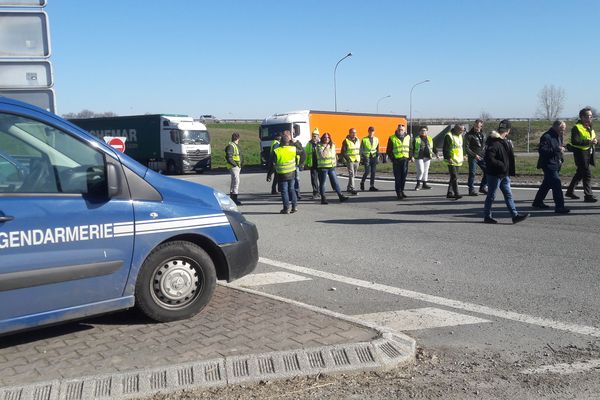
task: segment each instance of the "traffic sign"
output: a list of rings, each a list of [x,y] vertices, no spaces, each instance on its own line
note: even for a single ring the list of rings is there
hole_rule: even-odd
[[[124,153],[125,151],[125,147],[126,137],[104,137],[105,142],[117,150]]]
[[[52,73],[51,65],[49,61],[4,61],[0,60],[0,89],[4,88],[9,89],[34,88],[48,88],[53,86]]]
[[[50,55],[50,44],[47,14],[45,12],[31,11],[0,11],[0,58],[48,58]]]
[[[46,0],[0,0],[0,7],[44,7],[46,4]]]
[[[34,90],[26,89],[20,90],[0,89],[0,96],[8,97],[34,105],[54,113],[56,112],[55,97],[53,89],[38,89]]]

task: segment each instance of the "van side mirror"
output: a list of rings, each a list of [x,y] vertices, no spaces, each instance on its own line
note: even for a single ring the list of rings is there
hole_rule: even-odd
[[[109,162],[107,165],[107,196],[109,199],[117,196],[120,192],[120,176],[118,172],[115,164]]]

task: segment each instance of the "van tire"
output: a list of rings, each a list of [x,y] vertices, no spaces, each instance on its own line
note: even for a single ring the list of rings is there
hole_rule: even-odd
[[[212,297],[216,284],[216,275],[214,263],[208,254],[200,247],[190,242],[182,241],[174,241],[162,244],[153,250],[142,265],[136,282],[135,295],[136,305],[141,312],[151,319],[161,322],[166,322],[189,318],[201,311],[208,303]]]

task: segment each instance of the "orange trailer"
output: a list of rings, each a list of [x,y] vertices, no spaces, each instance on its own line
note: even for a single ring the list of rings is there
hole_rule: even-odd
[[[380,143],[380,153],[385,153],[388,138],[393,134],[399,124],[407,125],[406,115],[356,113],[304,110],[300,111],[277,114],[268,117],[263,120],[259,129],[259,134],[261,142],[261,154],[264,161],[268,159],[271,143],[275,136],[285,130],[292,132],[294,137],[304,145],[310,140],[312,130],[318,128],[321,134],[329,132],[339,154],[342,143],[351,128],[355,128],[359,139],[368,136],[368,126],[373,126]]]

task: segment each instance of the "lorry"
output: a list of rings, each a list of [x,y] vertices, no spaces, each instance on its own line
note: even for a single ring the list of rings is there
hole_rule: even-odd
[[[387,142],[387,138],[393,134],[399,124],[407,124],[406,116],[400,115],[357,113],[305,110],[270,115],[263,120],[259,128],[259,134],[261,150],[261,160],[264,164],[268,161],[272,142],[276,135],[286,130],[292,132],[294,138],[301,142],[304,147],[310,139],[313,129],[318,128],[321,135],[326,132],[330,133],[332,140],[336,145],[336,152],[340,152],[342,142],[347,135],[350,128],[355,128],[359,138],[365,137],[369,126],[375,127],[375,135],[379,137],[380,147],[380,153],[385,153]]]
[[[88,131],[101,140],[105,137],[126,137],[125,152],[135,160],[156,171],[163,171],[169,174],[180,174],[192,172],[200,173],[211,169],[211,149],[209,132],[204,124],[185,115],[169,114],[156,114],[154,115],[141,115],[79,119],[70,119],[71,122]]]
[[[212,297],[217,280],[232,281],[253,271],[258,263],[257,228],[241,214],[229,196],[210,187],[160,174],[120,152],[76,125],[40,108],[12,99],[0,96],[0,335],[134,307],[156,321],[172,321],[190,317],[202,310]]]

